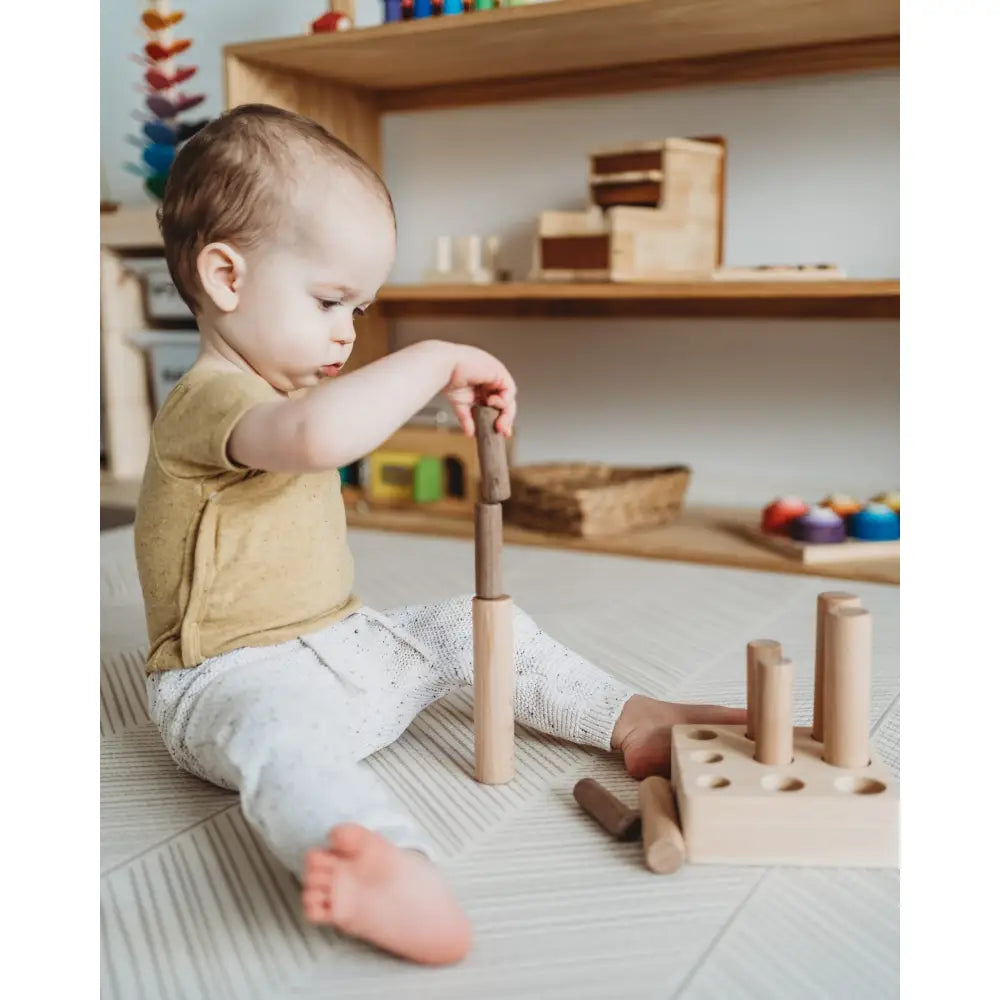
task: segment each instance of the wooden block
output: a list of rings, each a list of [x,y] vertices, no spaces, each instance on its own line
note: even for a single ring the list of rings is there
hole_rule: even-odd
[[[499,412],[496,408],[485,406],[475,406],[473,410],[480,470],[480,489],[481,499],[487,503],[498,503],[509,499],[511,494],[505,440],[494,428]]]
[[[784,766],[791,763],[793,738],[792,710],[793,696],[793,664],[787,659],[758,661],[756,689],[757,700],[756,721],[757,730],[755,759],[762,763],[777,766]]]
[[[683,864],[685,857],[685,842],[681,832],[673,790],[669,781],[661,776],[650,776],[642,781],[639,788],[639,801],[642,820],[642,836],[645,861],[650,870],[659,874],[673,873]]]
[[[756,740],[757,726],[757,702],[758,698],[757,683],[757,675],[758,667],[761,662],[780,662],[782,655],[781,645],[776,640],[764,639],[759,639],[748,642],[746,653],[747,683],[747,709],[748,717],[746,734],[748,739]]]
[[[513,649],[513,604],[508,596],[488,600],[473,597],[474,714],[475,780],[488,784],[508,783],[514,776]]]
[[[502,575],[502,506],[496,503],[490,504],[480,502],[476,504],[475,521],[475,558],[476,596],[487,599],[497,598],[503,595]]]
[[[827,591],[818,595],[817,602],[814,672],[814,697],[812,734],[814,739],[820,742],[824,741],[824,695],[826,619],[830,611],[835,607],[842,605],[858,607],[861,601],[857,596],[843,591]]]
[[[842,604],[833,608],[827,615],[824,650],[825,667],[823,705],[824,759],[829,765],[841,768],[863,768],[871,758],[868,733],[871,686],[872,623],[870,612],[862,608]]]
[[[609,791],[593,779],[585,778],[577,782],[572,793],[576,801],[600,826],[618,840],[629,841],[638,839],[641,831],[641,815],[639,810],[629,808]]]
[[[865,541],[849,538],[842,542],[826,544],[811,544],[798,541],[785,536],[768,534],[748,525],[742,532],[754,541],[768,548],[781,553],[802,564],[814,565],[896,558],[900,555],[900,540],[886,541]]]
[[[875,755],[867,767],[837,769],[822,761],[823,746],[812,739],[809,726],[794,729],[792,764],[778,767],[754,761],[754,743],[745,738],[742,726],[674,725],[672,732],[671,777],[676,794],[688,860],[694,863],[871,867],[899,867],[899,785],[889,770]]]

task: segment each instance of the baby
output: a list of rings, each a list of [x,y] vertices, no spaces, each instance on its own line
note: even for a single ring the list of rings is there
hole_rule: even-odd
[[[393,203],[380,177],[350,149],[312,121],[269,106],[243,106],[210,123],[181,149],[171,171],[160,215],[166,257],[176,286],[197,317],[201,351],[192,369],[179,381],[155,418],[135,526],[135,545],[149,634],[147,686],[150,713],[176,763],[209,782],[238,791],[245,819],[285,866],[301,879],[304,915],[414,961],[437,965],[460,960],[471,946],[470,924],[435,866],[429,838],[361,762],[398,738],[422,709],[473,680],[470,598],[379,613],[356,597],[338,470],[371,452],[439,392],[445,391],[466,434],[475,433],[469,408],[480,402],[500,410],[494,429],[510,437],[516,410],[514,380],[500,361],[480,349],[438,341],[417,343],[346,375],[339,375],[355,344],[354,318],[371,306],[393,263],[396,237]],[[670,727],[676,722],[740,722],[746,713],[720,707],[676,705],[642,696],[548,637],[520,610],[515,615],[515,712],[518,722],[569,741],[622,752],[628,773],[637,778],[667,769]]]

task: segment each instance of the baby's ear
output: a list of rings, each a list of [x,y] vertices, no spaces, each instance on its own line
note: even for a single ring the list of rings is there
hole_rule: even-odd
[[[236,309],[245,275],[245,261],[242,255],[228,244],[217,242],[205,246],[199,253],[196,261],[198,274],[205,292],[220,311],[228,313]]]

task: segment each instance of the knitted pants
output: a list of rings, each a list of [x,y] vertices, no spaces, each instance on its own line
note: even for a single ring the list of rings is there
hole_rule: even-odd
[[[362,761],[398,738],[422,709],[473,680],[471,595],[432,605],[409,606],[382,614],[366,607],[323,630],[275,646],[242,648],[210,659],[195,667],[154,673],[146,678],[150,713],[172,758],[183,768],[216,785],[238,791],[246,820],[289,871],[301,876],[307,850],[324,845],[329,828],[349,820],[375,830],[399,846],[434,854],[426,834]],[[514,609],[515,719],[544,733],[607,750],[624,703],[634,692],[544,633],[522,610]]]

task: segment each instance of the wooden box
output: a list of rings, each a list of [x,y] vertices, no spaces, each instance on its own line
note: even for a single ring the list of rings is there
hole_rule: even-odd
[[[723,140],[670,140],[596,152],[591,156],[590,207],[582,212],[550,211],[540,215],[535,264],[532,275],[535,280],[636,282],[709,279],[722,260],[725,148]]]

